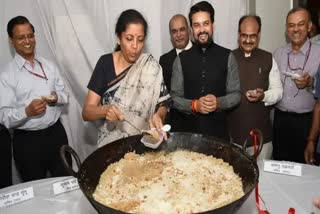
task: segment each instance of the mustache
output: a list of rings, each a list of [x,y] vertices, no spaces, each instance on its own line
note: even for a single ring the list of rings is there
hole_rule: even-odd
[[[244,45],[254,45],[254,43],[250,42],[243,42]]]
[[[197,35],[198,37],[202,35],[206,35],[209,36],[209,33],[207,32],[201,32]]]

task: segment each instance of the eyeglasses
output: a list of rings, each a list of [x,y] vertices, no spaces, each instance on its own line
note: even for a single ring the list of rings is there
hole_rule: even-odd
[[[34,33],[30,34],[24,35],[19,35],[12,38],[16,40],[19,42],[21,42],[25,40],[26,39],[34,39],[35,35]]]
[[[240,36],[241,38],[246,39],[250,38],[251,39],[255,39],[259,36],[256,34],[247,34],[241,33]]]
[[[305,67],[309,57],[311,49],[312,44],[310,40],[309,42],[309,47],[306,53],[306,54],[303,66],[302,67],[292,68],[290,64],[290,53],[292,52],[288,53],[287,63],[290,70],[295,71],[299,70],[304,71]]]

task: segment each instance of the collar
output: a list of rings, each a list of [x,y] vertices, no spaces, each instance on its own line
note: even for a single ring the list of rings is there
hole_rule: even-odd
[[[242,56],[245,58],[249,58],[255,55],[256,49],[258,48],[253,49],[250,53],[246,53],[240,46],[240,50],[242,50],[243,54]]]
[[[194,43],[196,44],[192,45],[202,53],[206,52],[207,49],[210,49],[215,46],[215,44],[213,40],[208,44],[209,45],[205,48],[201,47],[198,43]]]
[[[244,52],[244,57],[247,58],[251,57],[252,53],[253,52],[248,53]]]
[[[20,71],[21,70],[22,70],[23,67],[27,62],[28,64],[27,60],[25,60],[22,56],[17,53],[15,53],[14,60],[16,63]],[[39,62],[41,62],[41,58],[40,60],[39,57],[36,53],[34,59],[35,60]]]
[[[254,49],[249,53],[246,53],[239,45],[239,48],[238,49],[241,54],[240,53],[240,57],[245,58],[245,59],[248,58],[255,56],[258,49],[258,47]]]
[[[192,43],[189,39],[189,41],[187,45],[184,49],[179,49],[175,48],[177,55],[179,55],[183,50],[187,50],[191,48],[192,47]]]
[[[303,45],[300,49],[299,52],[300,52],[305,55],[307,54],[310,44],[310,40],[308,37],[307,39]],[[288,43],[286,47],[286,51],[287,53],[291,53],[293,51],[291,43]]]

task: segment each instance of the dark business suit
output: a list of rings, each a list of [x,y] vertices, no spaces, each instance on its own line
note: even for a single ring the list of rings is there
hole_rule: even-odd
[[[11,141],[11,137],[9,132],[4,126],[0,124],[0,173],[1,171],[0,180],[0,189],[12,185],[12,166],[11,168],[12,162],[12,156]]]
[[[169,92],[171,91],[171,84],[172,68],[174,61],[175,60],[177,56],[176,50],[174,47],[172,50],[166,53],[161,56],[159,62],[162,67],[163,71],[163,74],[164,82]],[[170,124],[171,124],[172,116],[174,109],[171,109],[169,113],[167,114],[165,123]]]
[[[166,53],[161,56],[159,62],[162,67],[163,71],[163,74],[164,82],[169,92],[171,91],[171,83],[172,69],[173,63],[175,59],[177,56],[176,50],[174,47],[172,50]]]

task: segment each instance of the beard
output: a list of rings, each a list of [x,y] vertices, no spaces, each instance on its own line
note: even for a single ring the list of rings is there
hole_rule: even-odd
[[[212,35],[210,36],[211,35],[207,32],[200,32],[197,36],[198,39],[195,39],[195,43],[199,46],[201,47],[199,48],[206,48],[213,42]],[[206,35],[208,36],[208,40],[205,42],[204,43],[199,41],[199,37],[202,35]]]

